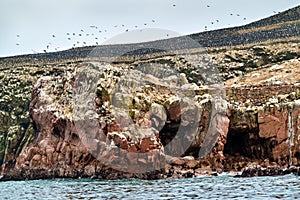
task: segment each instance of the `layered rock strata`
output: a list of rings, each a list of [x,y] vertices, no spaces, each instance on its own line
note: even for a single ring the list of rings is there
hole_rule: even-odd
[[[17,158],[14,166],[6,169],[4,179],[29,179],[63,177],[88,177],[109,179],[134,177],[143,178],[194,177],[203,174],[209,174],[213,171],[239,171],[254,161],[265,167],[272,165],[286,167],[300,164],[299,134],[300,84],[275,84],[240,87],[206,86],[198,86],[194,83],[188,83],[184,74],[180,73],[164,77],[157,78],[136,69],[144,63],[140,63],[131,67],[92,62],[77,64],[74,69],[60,76],[50,76],[40,78],[34,87],[29,111],[36,135],[34,139]],[[145,61],[146,64],[160,62],[165,59]],[[152,74],[158,74],[153,68]]]
[[[1,122],[0,152],[3,180],[63,177],[88,177],[109,179],[129,177],[148,178],[191,177],[214,172],[247,170],[253,168],[251,163],[256,162],[255,169],[267,169],[271,167],[283,169],[295,165],[299,165],[300,159],[299,138],[299,50],[298,39],[294,39],[235,47],[210,48],[206,57],[195,50],[183,56],[171,54],[150,56],[141,60],[132,57],[131,61],[110,63],[81,59],[62,62],[38,61],[31,63],[15,62],[1,63],[1,101],[0,114]],[[259,174],[252,172],[248,174]]]

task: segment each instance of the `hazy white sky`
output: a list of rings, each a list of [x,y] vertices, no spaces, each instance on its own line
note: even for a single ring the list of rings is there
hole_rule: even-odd
[[[185,0],[73,0],[0,0],[0,23],[1,27],[0,36],[0,57],[29,53],[60,50],[87,45],[101,44],[113,37],[125,32],[140,29],[150,28],[170,30],[169,34],[152,34],[152,38],[158,39],[170,37],[179,34],[186,34],[199,32],[233,26],[246,24],[274,14],[274,12],[282,11],[300,4],[300,0]]]

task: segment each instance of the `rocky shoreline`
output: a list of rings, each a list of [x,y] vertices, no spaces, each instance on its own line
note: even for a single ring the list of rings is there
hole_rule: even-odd
[[[238,177],[269,176],[291,174],[300,175],[300,130],[300,58],[299,37],[286,38],[242,45],[216,47],[205,49],[199,48],[170,52],[157,52],[148,55],[124,55],[114,59],[95,59],[95,56],[63,59],[33,59],[29,57],[1,59],[0,64],[0,80],[3,88],[0,92],[0,159],[2,181],[14,180],[65,178],[94,178],[110,180],[124,178],[156,179],[167,178],[188,178],[206,175],[213,176],[223,173],[234,174]]]
[[[228,172],[244,171],[241,176],[266,175],[278,175],[290,172],[295,173],[295,169],[282,170],[288,166],[299,165],[299,144],[298,118],[300,110],[300,84],[273,82],[266,84],[243,85],[237,86],[244,77],[235,78],[234,86],[230,85],[232,80],[228,79],[224,86],[218,88],[198,85],[187,81],[187,77],[197,72],[177,73],[173,78],[168,76],[158,79],[143,72],[139,67],[147,64],[148,68],[153,67],[151,73],[161,72],[160,63],[170,65],[170,69],[181,72],[177,67],[184,67],[183,63],[189,64],[180,56],[156,58],[137,62],[130,65],[93,62],[84,62],[74,65],[73,69],[57,76],[41,77],[34,86],[29,109],[35,137],[21,153],[11,165],[6,165],[3,180],[14,180],[65,177],[71,178],[88,177],[105,179],[128,178],[143,178],[148,179],[193,177]],[[97,80],[95,85],[90,86],[82,84],[92,80]],[[191,99],[178,99],[178,93],[182,93]],[[247,165],[254,162],[262,166],[254,168]],[[136,89],[128,94],[126,85]],[[92,69],[102,69],[105,65],[104,71],[98,72]],[[88,107],[89,100],[93,100],[92,107]],[[92,91],[96,91],[96,96],[90,97]],[[101,76],[89,76],[99,72]],[[276,72],[285,71],[283,66]],[[294,58],[287,62],[296,62]],[[180,136],[179,130],[184,130]],[[275,170],[269,170],[272,165]],[[121,84],[125,88],[118,88]],[[291,65],[287,65],[291,71]]]

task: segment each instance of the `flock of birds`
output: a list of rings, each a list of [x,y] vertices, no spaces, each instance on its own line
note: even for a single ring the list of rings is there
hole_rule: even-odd
[[[99,45],[102,39],[106,40],[108,38],[103,35],[101,35],[110,31],[107,29],[100,30],[100,28],[99,27],[95,25],[91,25],[87,31],[83,29],[79,31],[75,32],[67,32],[65,35],[65,39],[71,42],[72,42],[72,48],[83,46],[87,46],[88,42],[86,42],[92,39],[95,42],[91,45]],[[140,29],[141,32],[143,27],[144,28],[151,25],[151,24],[156,23],[156,19],[152,19],[151,23],[147,22],[142,25],[135,25],[134,28],[128,29],[130,28],[126,28],[124,24],[118,25],[114,25],[113,28],[121,28],[125,32],[129,32],[129,30],[137,29],[141,28]],[[43,50],[44,53],[50,52],[52,50],[58,51],[60,49],[59,45],[53,48],[53,43],[49,41]],[[237,13],[230,13],[230,16],[233,16],[238,17],[243,19],[241,20],[247,20],[247,18],[245,17],[241,17],[241,15]],[[212,25],[219,23],[221,21],[218,19],[215,20],[210,22],[211,26]],[[17,41],[21,41],[20,40],[21,35],[19,33],[17,36],[16,34],[17,40]],[[205,25],[203,30],[207,31],[209,27],[209,25]],[[51,35],[52,39],[54,39],[58,36],[54,34],[53,34]],[[19,42],[15,44],[20,47],[21,43]],[[210,5],[206,5],[207,9],[212,7]],[[172,4],[173,8],[174,7],[178,6],[176,4]],[[38,52],[32,49],[33,53],[38,53]],[[167,33],[166,37],[170,37],[169,33],[168,35]],[[83,41],[84,38],[89,40]],[[272,11],[276,14],[278,12],[274,11]]]

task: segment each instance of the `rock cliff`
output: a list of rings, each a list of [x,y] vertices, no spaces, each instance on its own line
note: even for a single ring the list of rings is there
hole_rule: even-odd
[[[203,49],[198,48],[166,52],[157,52],[145,55],[126,55],[115,58],[110,62],[92,57],[62,58],[48,59],[7,58],[0,60],[0,79],[2,87],[0,101],[0,162],[2,169],[3,180],[66,177],[74,178],[87,177],[108,179],[136,177],[148,179],[176,177],[190,177],[217,172],[235,172],[244,170],[243,176],[284,174],[290,172],[299,174],[300,156],[300,117],[300,79],[299,75],[300,58],[299,37],[291,37],[232,46],[219,46],[208,48],[203,54]],[[293,23],[299,25],[299,21],[293,19]]]

